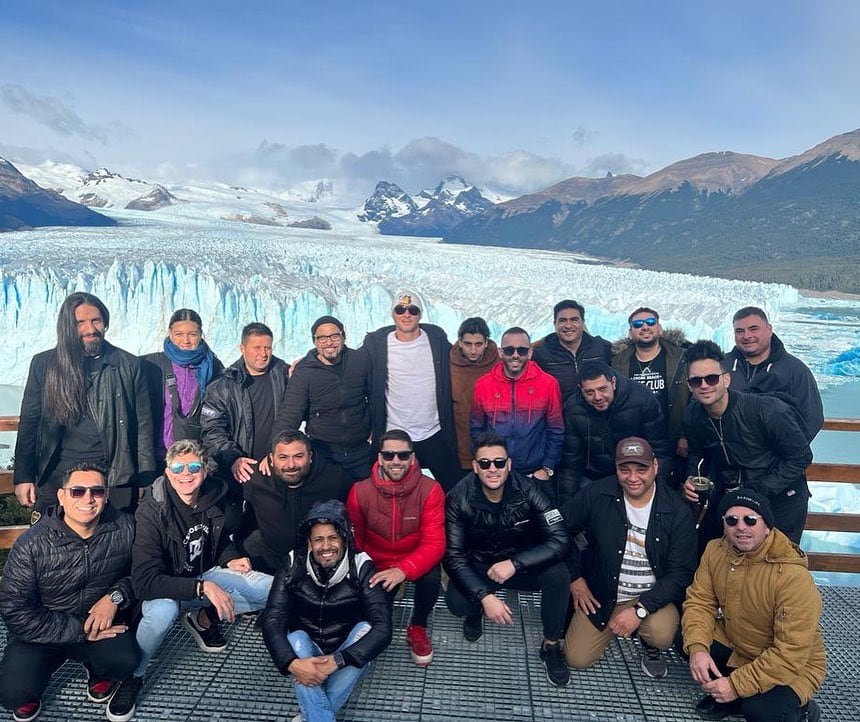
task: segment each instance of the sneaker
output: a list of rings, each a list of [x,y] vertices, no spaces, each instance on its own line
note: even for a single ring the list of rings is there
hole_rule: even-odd
[[[465,617],[463,623],[463,635],[466,640],[470,642],[476,642],[483,635],[483,628],[482,626],[483,616],[481,615],[476,617]]]
[[[90,701],[99,704],[108,703],[117,689],[118,683],[111,680],[103,679],[97,679],[90,677],[87,682],[87,696]]]
[[[643,672],[648,676],[652,678],[663,678],[667,676],[668,670],[667,662],[664,653],[660,650],[643,643],[642,648],[641,661],[640,665]]]
[[[819,705],[814,699],[810,699],[806,706],[802,720],[802,722],[820,722],[821,718],[821,710]]]
[[[740,705],[738,701],[727,703],[720,703],[714,700],[709,694],[700,699],[695,708],[698,715],[704,719],[713,720],[719,720],[732,715],[740,714]]]
[[[569,668],[564,657],[560,642],[553,644],[543,643],[540,649],[540,659],[544,663],[547,679],[553,686],[562,687],[568,684],[570,676]]]
[[[38,717],[41,711],[41,700],[26,703],[13,710],[13,719],[17,722],[30,722]]]
[[[220,624],[210,618],[210,626],[204,629],[197,620],[198,610],[193,610],[182,614],[182,624],[195,640],[200,650],[209,653],[218,653],[223,651],[227,648],[227,643],[222,634],[220,628]]]
[[[411,649],[411,657],[413,662],[419,666],[427,666],[432,662],[433,656],[433,649],[427,633],[426,627],[412,624],[407,625],[406,634],[406,640]]]
[[[106,717],[111,722],[127,722],[132,719],[136,709],[136,702],[144,683],[144,677],[131,676],[118,684],[115,692],[106,709]]]

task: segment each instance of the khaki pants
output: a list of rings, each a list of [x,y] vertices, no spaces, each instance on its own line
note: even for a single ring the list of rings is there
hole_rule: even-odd
[[[566,660],[569,666],[580,670],[594,665],[601,657],[614,636],[608,625],[600,632],[586,615],[577,610],[566,632],[564,647]],[[638,631],[641,641],[649,646],[662,650],[667,649],[672,643],[679,624],[679,614],[676,606],[671,603],[648,615],[640,624]],[[618,604],[613,611],[613,615],[636,604],[637,600],[630,600]]]

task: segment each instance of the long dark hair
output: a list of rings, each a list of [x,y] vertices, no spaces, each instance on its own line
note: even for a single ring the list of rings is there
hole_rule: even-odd
[[[57,323],[57,343],[54,353],[50,356],[47,366],[42,400],[43,412],[52,420],[61,425],[72,426],[80,420],[85,405],[87,388],[85,373],[85,352],[78,332],[75,311],[80,305],[90,305],[99,309],[106,330],[109,325],[110,314],[102,301],[94,295],[83,292],[75,292],[68,296],[60,307]]]

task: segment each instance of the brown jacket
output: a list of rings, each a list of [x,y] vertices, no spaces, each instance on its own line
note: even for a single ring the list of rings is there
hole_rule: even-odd
[[[709,651],[712,642],[716,641],[733,649],[728,665],[735,668],[729,678],[737,694],[743,698],[766,692],[778,685],[789,685],[804,705],[821,686],[825,677],[825,650],[819,627],[822,604],[821,597],[808,571],[806,555],[779,530],[773,529],[758,550],[745,554],[738,554],[725,539],[712,540],[708,545],[686,596],[682,625],[685,651],[689,654]]]
[[[469,422],[474,390],[477,379],[486,374],[499,360],[498,348],[495,342],[488,339],[488,344],[481,361],[472,364],[462,354],[456,342],[450,350],[450,371],[452,387],[453,408],[457,441],[459,462],[462,469],[471,469],[471,461],[473,457],[469,426]]]

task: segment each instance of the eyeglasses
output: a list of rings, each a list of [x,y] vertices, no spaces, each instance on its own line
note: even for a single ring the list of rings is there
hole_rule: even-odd
[[[105,486],[86,487],[80,486],[74,486],[68,487],[66,489],[72,498],[77,499],[84,498],[88,491],[92,499],[103,499],[105,496],[107,491]]]
[[[183,463],[179,462],[171,463],[168,468],[173,474],[180,474],[187,468],[188,472],[192,474],[199,473],[203,468],[203,463],[198,461],[193,462]]]
[[[704,376],[694,376],[688,378],[688,383],[691,388],[698,388],[705,384],[712,387],[717,385],[722,375],[723,374],[709,374]]]
[[[529,347],[522,347],[506,346],[501,349],[503,354],[508,357],[514,356],[515,354],[521,357],[527,356],[529,352]]]
[[[630,322],[630,326],[635,329],[639,329],[646,325],[652,327],[656,325],[659,321],[654,317],[649,317],[644,319],[637,319]]]
[[[393,461],[395,457],[402,461],[406,461],[410,459],[414,451],[380,451],[379,453],[383,460],[388,461]]]
[[[745,525],[753,528],[761,517],[754,515],[744,515],[740,517],[733,515],[725,515],[723,519],[727,527],[733,527],[737,526],[738,522],[742,519]]]
[[[395,315],[402,315],[407,313],[412,316],[418,316],[421,314],[421,310],[418,306],[412,305],[406,306],[398,304],[393,308]]]
[[[343,337],[342,333],[336,332],[338,333],[334,333],[326,335],[318,335],[314,336],[314,340],[318,342],[322,342],[327,341],[336,342],[340,341]]]
[[[490,469],[491,465],[498,469],[501,469],[505,467],[508,461],[508,458],[497,458],[493,459],[477,459],[476,461],[480,469],[485,470]]]

